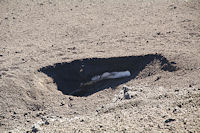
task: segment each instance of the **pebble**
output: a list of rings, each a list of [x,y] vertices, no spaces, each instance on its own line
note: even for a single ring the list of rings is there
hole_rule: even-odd
[[[64,106],[65,105],[62,101],[60,106]]]
[[[166,120],[165,119],[165,123],[167,123],[175,121],[175,119],[170,118]]]
[[[46,125],[49,125],[49,122],[47,121],[46,120],[44,124]]]
[[[31,132],[33,133],[37,133],[39,130],[34,126],[30,129],[32,129]]]
[[[69,100],[72,101],[74,99],[71,97],[69,97]]]

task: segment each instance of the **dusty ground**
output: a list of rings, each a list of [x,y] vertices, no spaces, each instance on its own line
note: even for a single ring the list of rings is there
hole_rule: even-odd
[[[58,0],[57,1],[45,0],[40,1],[32,0],[14,1],[0,0],[0,131],[4,132],[60,132],[160,132],[186,132],[195,133],[200,132],[200,2],[197,0],[181,0],[177,1],[157,0],[98,0],[94,1],[88,0],[62,1]],[[114,87],[109,87],[93,92],[89,96],[78,97],[69,95],[65,95],[59,90],[58,85],[52,78],[37,70],[47,66],[51,66],[57,63],[69,63],[75,60],[81,61],[85,58],[106,58],[130,56],[135,57],[141,56],[148,60],[145,55],[151,54],[157,57],[156,53],[167,59],[166,63],[162,64],[162,60],[158,59],[149,60],[149,63],[134,61],[129,62],[133,64],[137,64],[134,77],[123,83],[119,83],[122,79],[117,80],[118,85]],[[118,98],[118,95],[123,88],[123,85],[127,85],[130,89],[131,99]],[[122,65],[123,61],[112,63],[115,68]],[[172,71],[170,67],[165,67],[167,62],[172,67],[177,68]],[[124,66],[128,65],[134,71],[134,67],[126,62]],[[103,83],[109,84],[114,81],[107,81]],[[92,91],[92,87],[87,91]],[[69,76],[73,77],[73,73]]]

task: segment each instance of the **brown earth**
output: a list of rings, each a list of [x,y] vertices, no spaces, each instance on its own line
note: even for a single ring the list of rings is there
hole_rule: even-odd
[[[196,0],[100,0],[93,1],[89,0],[77,0],[71,1],[57,0],[53,1],[49,0],[44,0],[40,1],[32,0],[15,1],[0,0],[0,132],[120,132],[185,132],[196,133],[200,132],[200,1]],[[122,71],[131,71],[131,76],[126,78],[106,80],[89,85],[84,84],[90,82],[91,77],[107,72]],[[127,98],[122,96],[124,85],[128,86],[130,98]]]

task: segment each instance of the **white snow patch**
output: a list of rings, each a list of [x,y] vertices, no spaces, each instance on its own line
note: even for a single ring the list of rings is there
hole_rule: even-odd
[[[91,78],[91,81],[99,81],[105,79],[113,79],[127,77],[131,76],[131,75],[130,71],[122,71],[120,72],[106,72],[101,75],[98,75]]]

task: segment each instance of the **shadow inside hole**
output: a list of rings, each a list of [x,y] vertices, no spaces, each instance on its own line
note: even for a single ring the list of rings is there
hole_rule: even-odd
[[[39,72],[43,72],[44,73],[53,79],[56,84],[58,88],[63,94],[77,96],[88,96],[92,94],[102,90],[110,87],[113,88],[117,87],[119,85],[129,81],[130,80],[135,78],[139,73],[139,72],[143,70],[147,65],[157,59],[160,63],[161,67],[162,70],[172,72],[172,71],[176,71],[177,68],[170,63],[166,58],[159,54],[147,54],[149,55],[135,56],[118,57],[106,58],[90,58],[71,61],[73,62],[58,63],[51,66],[44,67],[38,70]],[[100,81],[90,85],[82,85],[87,82],[91,81],[91,78],[97,75],[101,75],[105,72],[112,72],[127,71],[127,70],[131,72],[131,76],[129,77],[117,79],[109,79]]]

